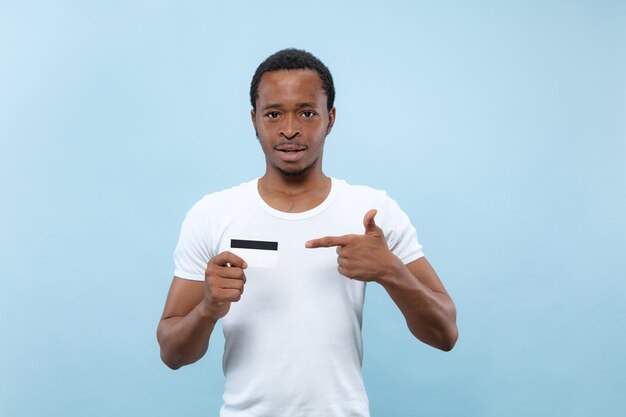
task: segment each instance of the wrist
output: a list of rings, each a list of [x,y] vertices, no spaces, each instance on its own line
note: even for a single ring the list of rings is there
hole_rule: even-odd
[[[384,263],[384,267],[378,277],[377,282],[384,287],[395,286],[399,285],[399,281],[404,274],[406,267],[402,262],[397,256],[390,252],[389,255],[388,260]]]
[[[207,298],[204,298],[198,305],[201,317],[204,319],[209,321],[214,324],[218,321],[219,318],[216,318],[216,313],[212,307],[211,309],[211,304]]]

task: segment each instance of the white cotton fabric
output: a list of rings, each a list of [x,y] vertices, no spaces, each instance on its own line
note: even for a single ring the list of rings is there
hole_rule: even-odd
[[[210,258],[229,249],[231,239],[256,240],[278,242],[278,250],[270,267],[250,265],[245,271],[247,281],[240,301],[232,304],[229,312],[222,320],[225,342],[223,368],[226,379],[220,417],[266,416],[313,417],[369,417],[368,401],[361,372],[362,356],[361,330],[365,283],[347,278],[337,272],[337,257],[335,248],[306,249],[305,241],[321,237],[364,233],[363,217],[372,207],[378,210],[375,221],[383,230],[390,249],[406,264],[424,256],[416,233],[407,216],[385,192],[362,186],[349,185],[345,181],[332,178],[331,190],[324,202],[309,211],[298,213],[285,213],[268,206],[258,194],[257,179],[223,191],[207,195],[194,205],[185,218],[175,252],[175,276],[192,280],[204,280],[204,271]]]

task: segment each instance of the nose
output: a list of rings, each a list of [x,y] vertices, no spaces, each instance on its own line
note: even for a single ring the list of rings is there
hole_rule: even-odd
[[[294,115],[289,114],[281,125],[279,131],[279,135],[284,137],[287,139],[293,139],[301,135],[301,127],[298,118],[293,116]]]

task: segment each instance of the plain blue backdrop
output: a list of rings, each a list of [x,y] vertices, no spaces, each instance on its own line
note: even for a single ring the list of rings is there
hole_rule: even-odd
[[[129,416],[215,416],[222,400],[221,331],[215,333],[207,357],[174,373],[160,362],[155,332],[173,272],[172,254],[184,214],[203,195],[262,175],[265,164],[249,120],[248,84],[257,65],[275,50],[293,46],[310,50],[331,67],[337,87],[337,122],[326,146],[325,171],[333,176],[387,190],[411,217],[431,261],[457,304],[460,339],[452,353],[439,352],[414,340],[392,302],[380,288],[368,286],[364,321],[364,371],[373,417],[420,416],[508,417],[547,416],[623,416],[626,409],[626,283],[626,3],[617,1],[522,1],[430,2],[316,1],[312,2],[34,1],[3,0],[0,4],[0,411],[2,417]]]

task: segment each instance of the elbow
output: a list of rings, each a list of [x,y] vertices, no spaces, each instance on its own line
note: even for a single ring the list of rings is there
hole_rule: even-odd
[[[164,361],[165,365],[172,370],[177,370],[181,368],[183,366],[177,363]]]
[[[457,315],[455,306],[452,303],[450,311],[449,319],[445,321],[441,330],[439,339],[441,345],[436,347],[445,352],[451,351],[455,346],[459,336],[458,328],[456,323],[456,319]]]
[[[407,320],[408,326],[412,333],[417,339],[430,346],[442,351],[447,352],[451,351],[455,346],[458,340],[459,334],[458,328],[456,324],[456,316],[453,311],[452,318],[441,320],[436,324],[432,324],[426,326],[418,320],[410,322]]]
[[[181,359],[182,359],[181,355],[172,354],[171,349],[168,350],[163,329],[160,325],[157,330],[157,340],[159,344],[160,348],[160,357],[163,363],[169,368],[173,370],[176,370],[182,367],[184,364]]]
[[[440,343],[437,348],[445,352],[448,352],[452,350],[458,341],[459,333],[456,321],[457,314],[456,309],[453,303],[451,303],[449,314],[449,319],[444,325],[441,331],[439,339]]]
[[[440,351],[448,352],[452,350],[456,344],[459,335],[457,326],[455,325],[448,331],[446,335],[441,338],[440,343],[436,346]]]
[[[458,330],[455,324],[449,330],[435,331],[433,328],[429,333],[418,332],[411,329],[412,334],[420,341],[437,349],[446,352],[452,351],[458,339]]]
[[[161,349],[160,357],[164,364],[169,368],[173,370],[175,370],[180,369],[184,364],[179,360],[175,360],[177,359],[170,356],[169,356]]]
[[[416,338],[424,343],[444,352],[450,352],[454,347],[458,339],[458,328],[453,322],[449,327],[438,329],[431,328],[429,332],[425,333],[423,328],[421,333],[411,329],[411,331]]]

